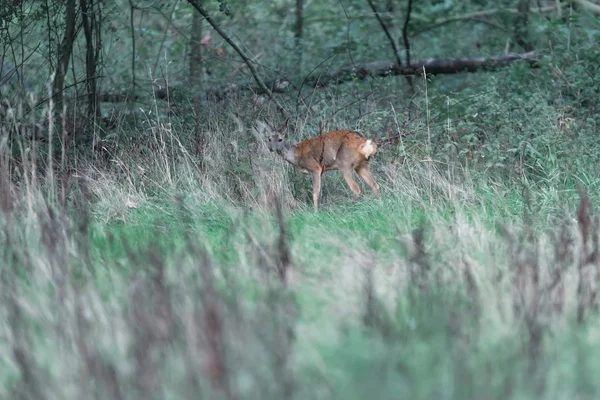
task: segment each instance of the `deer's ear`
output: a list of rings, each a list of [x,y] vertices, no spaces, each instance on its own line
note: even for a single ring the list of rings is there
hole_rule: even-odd
[[[278,128],[277,127],[276,131],[282,134],[286,131],[287,127],[288,126],[290,117],[287,117],[283,124]]]

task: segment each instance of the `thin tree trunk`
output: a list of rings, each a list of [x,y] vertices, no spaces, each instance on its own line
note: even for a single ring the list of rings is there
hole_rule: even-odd
[[[87,114],[89,118],[93,118],[98,114],[97,103],[96,76],[97,62],[96,55],[97,53],[94,48],[94,34],[95,22],[94,5],[93,0],[91,0],[88,8],[88,0],[80,0],[80,5],[82,16],[82,24],[86,42],[86,84],[88,92],[88,110]]]
[[[63,98],[63,93],[65,78],[68,68],[76,33],[76,4],[75,0],[66,0],[65,7],[65,29],[63,39],[58,52],[58,61],[53,84],[53,96],[55,103],[54,110],[62,110]]]
[[[412,9],[412,0],[408,0],[408,4],[407,7],[405,20],[402,32],[405,49],[406,58],[405,60],[407,65],[409,66],[411,65],[410,48],[410,44],[408,38],[408,28],[410,21]]]
[[[530,0],[519,0],[518,6],[517,8],[518,12],[517,17],[515,22],[514,33],[515,41],[526,51],[532,51],[533,47],[530,41],[529,34],[528,24],[530,7]]]
[[[203,70],[202,47],[202,25],[203,17],[197,10],[192,7],[193,16],[190,37],[190,48],[189,71],[190,83],[194,93],[193,100],[193,107],[195,122],[194,132],[195,144],[195,155],[201,157],[204,151],[205,145],[204,136],[200,128],[200,111],[206,100],[206,94],[203,87]],[[203,168],[202,158],[200,158],[199,167]],[[201,5],[203,0],[199,0]]]
[[[302,39],[303,35],[303,10],[304,4],[303,0],[296,0],[296,19],[294,36],[295,40],[295,44],[297,61],[297,67],[299,73],[302,69],[303,47]]]
[[[203,18],[201,14],[192,8],[193,16],[190,37],[190,49],[189,70],[190,84],[195,89],[201,89],[202,83],[202,70],[203,66],[202,55],[202,22]],[[202,1],[199,1],[202,5]]]
[[[134,23],[134,14],[135,6],[133,0],[129,0],[130,10],[130,24],[132,45],[131,64],[132,81],[131,94],[131,98],[135,98],[136,84],[135,62],[136,58],[136,49]]]
[[[408,29],[410,21],[412,9],[412,0],[408,0],[405,20],[402,31],[403,40],[405,48],[405,53],[406,57],[405,61],[407,66],[410,67],[411,65],[410,47],[410,43],[408,39]],[[412,79],[410,76],[407,76],[406,79],[412,94],[414,97],[415,91]],[[412,98],[409,104],[409,114],[410,114],[412,102]]]

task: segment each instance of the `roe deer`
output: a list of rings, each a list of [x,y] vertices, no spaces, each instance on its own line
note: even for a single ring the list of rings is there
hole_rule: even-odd
[[[321,176],[324,172],[335,169],[339,170],[353,194],[353,200],[357,199],[360,193],[360,189],[353,176],[353,169],[371,187],[376,197],[379,197],[379,187],[371,175],[368,164],[370,157],[376,152],[377,147],[373,141],[365,138],[354,132],[347,130],[334,130],[305,140],[295,145],[284,143],[284,134],[278,133],[268,137],[268,147],[271,152],[275,151],[287,161],[300,169],[304,173],[312,173],[313,195],[314,210],[317,210],[321,184]]]

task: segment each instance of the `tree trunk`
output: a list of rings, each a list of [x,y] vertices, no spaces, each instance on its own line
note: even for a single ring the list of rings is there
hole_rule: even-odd
[[[515,23],[514,32],[515,41],[526,51],[532,51],[533,47],[530,41],[529,34],[528,23],[528,19],[530,8],[530,0],[519,0],[518,6],[517,8],[518,12]]]
[[[411,66],[410,43],[408,37],[408,30],[410,22],[411,15],[412,9],[412,0],[408,0],[406,12],[405,20],[402,31],[402,35],[405,48],[405,61],[407,66]],[[406,78],[408,84],[411,91],[411,100],[409,103],[409,116],[412,109],[412,97],[414,97],[415,91],[412,79],[412,77],[408,76]]]
[[[193,9],[192,10],[193,14],[192,25],[190,35],[190,47],[189,70],[190,84],[195,89],[200,89],[202,84],[202,73],[203,69],[202,52],[202,22],[203,18],[200,13]]]
[[[196,156],[200,156],[204,153],[205,143],[204,136],[200,129],[200,114],[201,106],[206,102],[206,94],[203,88],[203,71],[202,48],[202,23],[203,17],[196,9],[192,8],[193,17],[190,35],[190,48],[189,71],[190,83],[194,93],[193,100],[193,107],[195,123],[194,131],[195,147],[195,152]],[[200,169],[203,168],[202,158],[200,158]],[[202,0],[199,0],[199,1],[202,6]]]
[[[131,92],[131,98],[135,98],[136,88],[136,43],[134,19],[135,6],[133,0],[129,0],[130,12],[129,16],[130,21],[129,21],[131,33],[132,50],[131,57],[131,71],[132,75]],[[133,101],[131,105],[133,108]]]
[[[88,110],[87,114],[89,118],[93,118],[100,113],[99,112],[97,97],[96,75],[98,49],[95,49],[94,42],[94,31],[97,30],[96,17],[94,10],[94,0],[86,0],[80,0],[80,5],[82,17],[82,24],[86,42],[86,83],[88,94]]]
[[[58,61],[53,84],[53,96],[55,103],[55,109],[61,112],[62,110],[64,83],[72,52],[76,33],[76,4],[75,0],[66,0],[65,7],[65,29],[63,39],[58,52]]]
[[[296,0],[296,19],[294,36],[295,40],[295,44],[297,61],[297,67],[299,74],[302,69],[303,49],[302,39],[303,33],[303,0]]]

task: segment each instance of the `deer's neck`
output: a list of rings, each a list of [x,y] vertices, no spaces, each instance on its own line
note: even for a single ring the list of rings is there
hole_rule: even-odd
[[[288,144],[284,144],[282,149],[278,152],[285,160],[294,165],[297,165],[298,163],[299,156],[297,146]]]

